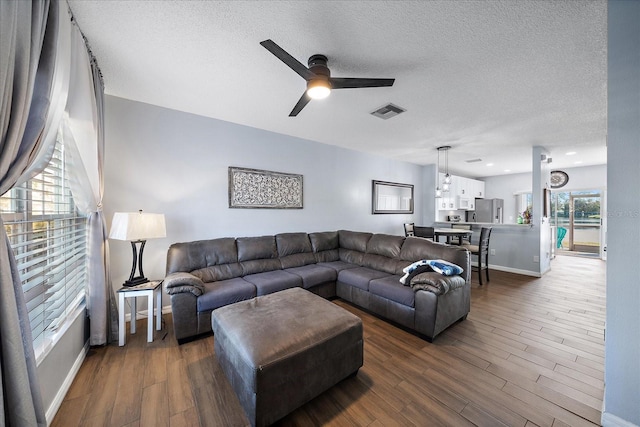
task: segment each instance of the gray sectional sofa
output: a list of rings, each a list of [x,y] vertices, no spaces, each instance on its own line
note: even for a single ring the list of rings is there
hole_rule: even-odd
[[[163,284],[165,292],[171,296],[174,330],[177,339],[181,343],[212,330],[210,313],[217,308],[236,302],[294,287],[300,287],[326,298],[339,297],[397,324],[417,332],[429,341],[453,323],[465,318],[470,308],[470,255],[466,249],[433,242],[422,238],[340,230],[327,232],[305,233],[284,233],[273,236],[226,238],[172,244],[168,251],[166,277]],[[442,276],[425,266],[413,271],[407,286],[400,283],[404,268],[422,259],[442,259],[458,265],[465,271],[458,276]]]

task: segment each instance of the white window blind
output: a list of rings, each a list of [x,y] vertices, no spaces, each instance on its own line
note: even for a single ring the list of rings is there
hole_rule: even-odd
[[[28,309],[36,356],[40,355],[50,344],[53,337],[66,320],[84,300],[86,277],[86,219],[78,214],[69,187],[67,166],[64,159],[64,144],[59,134],[52,160],[43,172],[24,184],[11,190],[0,197],[0,211],[16,260]]]

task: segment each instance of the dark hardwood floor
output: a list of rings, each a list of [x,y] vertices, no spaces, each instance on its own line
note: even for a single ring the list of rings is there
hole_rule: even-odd
[[[334,302],[361,317],[364,323],[365,361],[357,376],[344,381],[297,410],[278,423],[282,426],[527,426],[591,426],[600,424],[603,390],[605,297],[605,264],[601,260],[559,256],[552,263],[552,270],[541,279],[491,270],[491,282],[480,288],[473,273],[471,312],[466,320],[458,323],[439,336],[432,344],[339,300]],[[213,335],[178,347],[172,332],[170,315],[164,315],[165,330],[156,332],[154,343],[146,343],[146,320],[139,321],[139,334],[128,336],[126,346],[111,345],[91,350],[51,425],[58,426],[243,426],[249,423],[217,362],[213,350]]]

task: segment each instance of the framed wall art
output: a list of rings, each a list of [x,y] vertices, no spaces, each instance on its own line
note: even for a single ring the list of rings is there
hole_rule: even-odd
[[[229,167],[229,179],[228,186],[229,208],[303,209],[303,179],[302,175],[236,167]]]

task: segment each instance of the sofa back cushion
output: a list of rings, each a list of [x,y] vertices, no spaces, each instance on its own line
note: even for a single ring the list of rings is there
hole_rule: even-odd
[[[243,271],[243,275],[246,275],[281,269],[281,263],[277,256],[277,250],[275,236],[260,236],[258,237],[245,237],[236,239],[236,243],[238,251],[238,259]]]
[[[368,242],[366,252],[363,258],[363,266],[393,274],[397,274],[398,267],[403,264],[399,259],[402,245],[405,238],[400,236],[396,236],[383,234],[374,234]]]
[[[341,230],[338,232],[339,236],[339,246],[340,244],[339,255],[341,261],[353,264],[362,265],[368,242],[374,234],[365,232],[357,232],[345,230]]]
[[[401,270],[413,262],[424,259],[442,259],[458,265],[464,269],[461,275],[468,283],[471,277],[470,258],[469,252],[463,247],[440,244],[427,239],[416,237],[406,237],[401,249],[399,269],[395,274],[403,274]]]
[[[319,232],[309,233],[309,237],[315,257],[316,262],[331,262],[340,260],[339,253],[339,236],[337,231],[332,231],[330,232]]]
[[[289,268],[302,266],[315,263],[316,261],[312,250],[312,246],[307,233],[302,232],[300,233],[282,233],[275,236],[276,240],[277,250],[280,261],[283,268]]]
[[[167,275],[174,272],[188,272],[198,277],[205,282],[209,282],[219,280],[224,280],[241,276],[243,273],[241,265],[238,262],[236,242],[235,238],[217,238],[219,239],[206,240],[183,243],[176,243],[170,246],[167,255],[167,266],[166,271]]]

